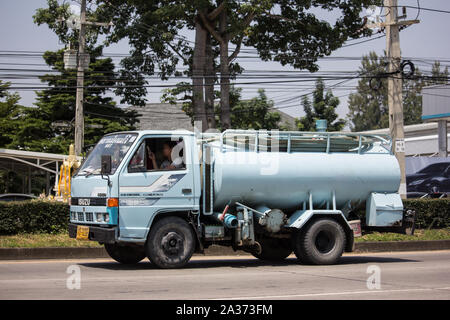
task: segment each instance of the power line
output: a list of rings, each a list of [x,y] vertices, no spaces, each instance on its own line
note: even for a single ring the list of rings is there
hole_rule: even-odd
[[[348,47],[361,44],[364,43],[375,40],[385,37],[385,34],[379,36],[378,37],[372,38],[365,40],[354,43],[353,43],[346,45],[341,46],[340,48]]]
[[[402,7],[416,9],[426,11],[442,13],[450,14],[450,11],[446,10],[437,9],[433,8],[428,8],[420,7],[419,1],[417,6],[403,5],[405,6],[396,6],[398,7]]]

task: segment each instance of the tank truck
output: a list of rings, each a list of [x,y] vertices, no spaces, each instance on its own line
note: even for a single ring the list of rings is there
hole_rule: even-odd
[[[354,231],[349,221],[356,218],[355,213],[365,209],[362,228],[401,231],[412,223],[413,212],[405,212],[399,193],[400,167],[392,151],[392,142],[389,136],[351,133],[313,132],[296,132],[228,130],[221,133],[196,133],[188,131],[149,131],[110,133],[101,139],[75,174],[71,186],[69,235],[73,238],[96,241],[104,245],[109,255],[119,263],[134,264],[148,257],[151,263],[161,268],[182,268],[195,252],[202,252],[213,244],[231,247],[235,250],[243,250],[262,260],[283,260],[293,253],[301,263],[322,265],[337,263],[343,252],[352,251],[354,244]]]

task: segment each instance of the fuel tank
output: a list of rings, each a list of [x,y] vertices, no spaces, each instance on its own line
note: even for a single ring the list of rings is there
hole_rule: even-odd
[[[389,153],[343,153],[301,152],[297,153],[275,152],[248,152],[242,151],[224,152],[216,150],[214,154],[213,172],[214,190],[214,209],[220,211],[231,201],[239,201],[250,206],[265,206],[289,211],[301,208],[304,202],[308,203],[310,193],[315,208],[330,206],[334,192],[337,209],[341,209],[350,202],[363,204],[372,192],[385,193],[394,193],[398,191],[400,182],[400,168],[395,156]]]

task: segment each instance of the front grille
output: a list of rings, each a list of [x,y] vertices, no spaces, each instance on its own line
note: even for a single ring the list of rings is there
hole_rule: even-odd
[[[79,212],[77,213],[78,215],[78,221],[84,221],[84,216],[83,212]]]
[[[91,222],[95,221],[94,220],[93,217],[93,213],[91,212],[87,212],[85,213],[86,219],[86,221]]]

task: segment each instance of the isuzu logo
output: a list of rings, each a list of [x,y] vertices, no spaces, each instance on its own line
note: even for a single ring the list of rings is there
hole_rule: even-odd
[[[90,199],[78,199],[78,205],[85,206],[89,206],[90,204]]]

